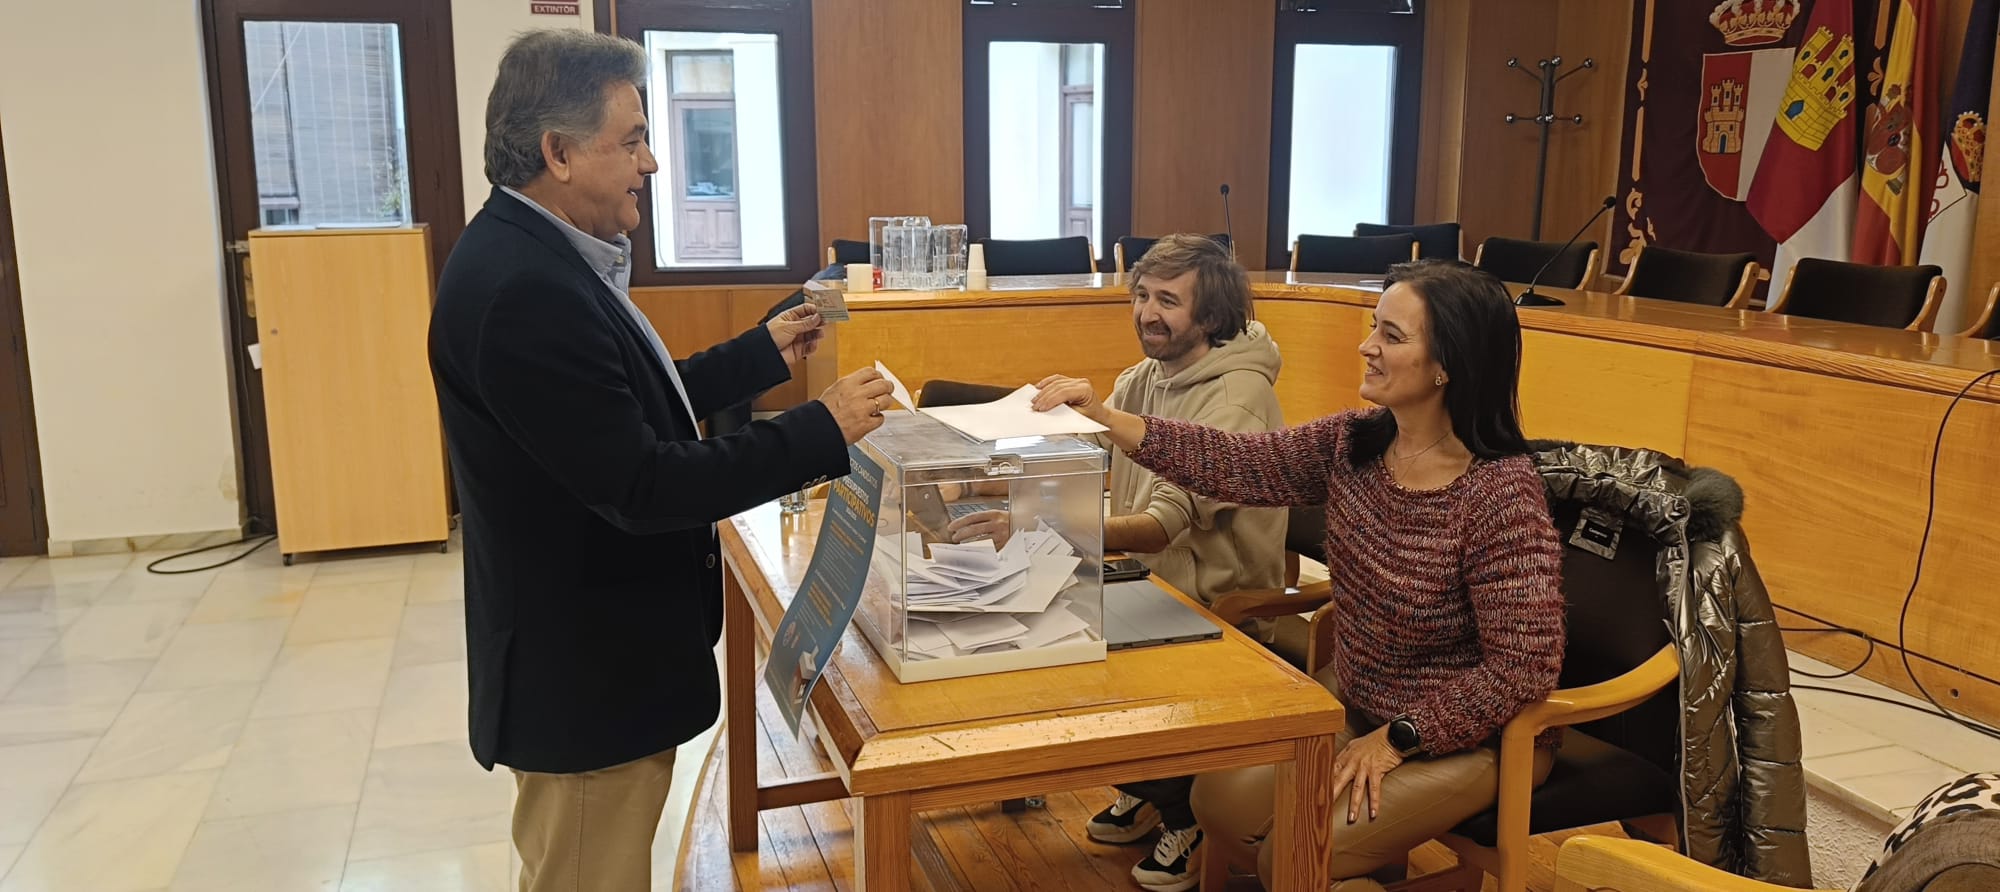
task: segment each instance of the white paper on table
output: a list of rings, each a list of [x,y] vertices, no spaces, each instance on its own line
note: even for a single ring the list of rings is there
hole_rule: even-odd
[[[1014,643],[1023,650],[1039,648],[1088,629],[1089,624],[1066,609],[1056,608],[1037,614],[1026,615],[1018,618],[1028,627],[1028,633],[1016,639]]]
[[[882,363],[878,360],[874,364],[875,369],[892,384],[892,397],[903,406],[913,411],[917,409],[916,402],[907,388],[901,380]]]
[[[989,614],[969,617],[958,621],[940,625],[939,629],[956,647],[965,650],[1011,641],[1027,633],[1029,628],[1009,615]]]

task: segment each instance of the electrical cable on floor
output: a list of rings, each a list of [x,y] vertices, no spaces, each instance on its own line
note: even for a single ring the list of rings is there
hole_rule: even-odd
[[[1912,580],[1899,614],[1896,643],[1905,673],[1918,692],[1933,709],[1925,710],[1920,706],[1864,693],[1810,685],[1794,685],[1795,689],[1821,691],[1888,703],[1945,718],[1971,731],[2000,741],[2000,729],[1959,716],[1941,703],[1916,676],[1911,664],[1907,644],[1907,620],[1918,589],[1936,514],[1937,471],[1944,434],[1952,413],[1958,404],[1981,382],[2000,375],[2000,368],[1976,375],[1952,399],[1941,418],[1934,441],[1928,476],[1927,508]],[[1843,677],[1859,670],[1858,666],[1839,676],[1828,676],[1791,670],[1795,673],[1815,678]],[[1839,627],[1803,631],[1859,631]],[[1873,639],[1869,638],[1872,656]]]
[[[1857,674],[1872,660],[1876,650],[1876,641],[1861,630],[1849,627],[1830,625],[1825,627],[1779,627],[1780,632],[1819,634],[1844,634],[1860,638],[1867,646],[1867,651],[1861,660],[1853,667],[1831,674],[1809,672],[1804,670],[1792,669],[1793,673],[1809,678],[1824,680],[1836,680]]]
[[[259,536],[247,536],[239,540],[197,548],[158,559],[148,564],[146,570],[150,573],[162,575],[181,575],[216,569],[242,560],[276,540],[276,534]],[[177,569],[159,569],[162,564],[203,553],[253,543],[251,547],[220,562],[196,567]],[[246,526],[254,526],[259,519],[253,516]]]

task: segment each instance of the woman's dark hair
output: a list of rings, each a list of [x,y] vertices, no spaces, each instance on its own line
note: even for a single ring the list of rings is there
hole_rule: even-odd
[[[1454,434],[1477,459],[1490,459],[1529,452],[1519,421],[1518,390],[1522,350],[1522,336],[1514,304],[1499,277],[1457,260],[1421,260],[1390,267],[1384,289],[1403,283],[1424,302],[1429,313],[1428,348],[1448,377],[1444,398]],[[1382,410],[1356,419],[1351,430],[1350,461],[1357,467],[1379,458],[1397,435],[1393,413]]]

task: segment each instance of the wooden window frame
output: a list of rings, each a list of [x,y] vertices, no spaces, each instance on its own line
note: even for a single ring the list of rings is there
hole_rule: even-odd
[[[1423,68],[1424,1],[1413,0],[1411,12],[1354,12],[1331,8],[1303,11],[1278,10],[1274,46],[1272,130],[1266,264],[1269,269],[1286,269],[1290,262],[1291,147],[1296,47],[1315,44],[1375,46],[1393,46],[1397,51],[1393,123],[1390,152],[1388,223],[1409,224],[1414,212]]]
[[[1099,85],[1093,101],[1102,103],[1101,206],[1094,208],[1107,244],[1130,232],[1132,207],[1132,157],[1134,133],[1134,91],[1136,52],[1136,16],[1133,4],[1100,7],[1083,4],[1035,4],[967,3],[964,7],[963,26],[966,218],[970,238],[991,237],[989,58],[986,48],[992,42],[1023,42],[1104,45],[1104,83]],[[1103,256],[1097,259],[1098,270],[1109,271],[1115,266],[1112,252],[1104,245],[1097,245]]]
[[[644,43],[646,31],[765,33],[778,35],[780,125],[783,135],[781,150],[784,190],[786,263],[782,266],[749,266],[657,268],[653,189],[659,174],[649,178],[640,196],[640,225],[631,234],[634,261],[631,285],[649,287],[693,285],[767,285],[777,282],[806,280],[825,266],[818,236],[817,173],[812,41],[811,0],[592,0],[597,30]],[[673,159],[661,159],[664,168]]]

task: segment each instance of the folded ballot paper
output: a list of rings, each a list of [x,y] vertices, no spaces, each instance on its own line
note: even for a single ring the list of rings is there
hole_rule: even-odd
[[[887,578],[906,573],[907,647],[911,656],[934,658],[1042,647],[1088,633],[1088,623],[1074,614],[1060,594],[1073,584],[1081,558],[1059,534],[1042,524],[1012,536],[1004,547],[996,549],[991,539],[962,544],[932,543],[927,556],[920,534],[907,533],[899,549],[894,542],[881,542],[875,552],[877,570]]]
[[[997,401],[980,404],[918,408],[905,385],[879,360],[874,366],[892,385],[892,397],[903,406],[935,418],[975,440],[986,441],[1023,437],[1098,433],[1107,429],[1065,405],[1043,412],[1034,411],[1032,402],[1037,390],[1033,385],[1025,385]]]

